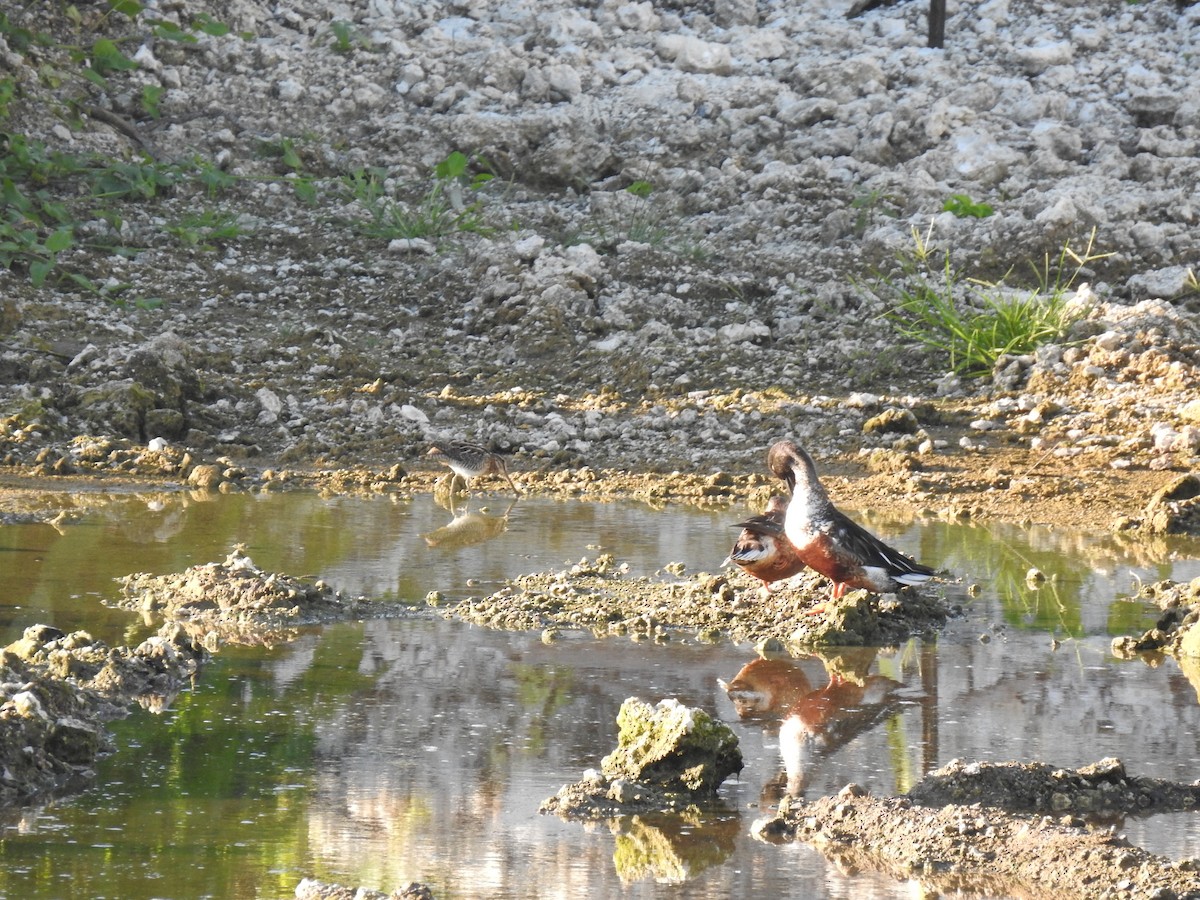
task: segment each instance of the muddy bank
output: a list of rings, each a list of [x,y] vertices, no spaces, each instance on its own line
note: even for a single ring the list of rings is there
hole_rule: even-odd
[[[829,581],[809,571],[768,593],[756,579],[737,570],[697,574],[685,579],[682,565],[667,563],[657,577],[633,576],[612,554],[604,554],[557,572],[533,573],[512,580],[509,585],[488,597],[468,599],[447,609],[446,615],[481,625],[516,630],[542,630],[549,640],[559,628],[585,628],[597,634],[669,641],[673,631],[688,631],[703,640],[726,639],[754,643],[771,640],[781,645],[881,645],[937,629],[955,610],[930,587],[894,595],[874,595],[857,590],[836,601],[829,598]],[[435,593],[427,601],[436,605],[441,597]]]
[[[193,566],[181,573],[163,575],[133,574],[122,579],[123,599],[116,605],[142,613],[148,623],[162,617],[214,651],[224,642],[253,645],[283,642],[294,639],[300,626],[325,624],[350,619],[404,614],[406,606],[375,602],[363,597],[349,597],[324,582],[303,579],[284,574],[264,572],[247,556],[236,549],[222,562]]]
[[[202,664],[207,654],[183,629],[169,625],[134,648],[110,647],[82,631],[68,634],[49,626],[35,625],[26,629],[22,638],[0,650],[0,806],[32,803],[51,794],[82,788],[94,774],[92,768],[98,757],[115,749],[103,726],[106,721],[125,716],[134,702],[154,712],[163,711]]]
[[[1102,812],[1113,818],[1174,809],[1195,809],[1200,796],[1200,786],[1172,784],[1128,776],[1118,760],[1106,760],[1078,770],[1064,771],[1041,764],[965,764],[955,761],[928,776],[903,797],[877,799],[856,785],[810,803],[792,801],[782,806],[778,815],[755,823],[755,835],[772,842],[799,840],[811,844],[846,871],[873,869],[905,881],[914,880],[930,891],[1012,895],[1026,900],[1148,898],[1175,900],[1200,897],[1200,858],[1170,860],[1129,844],[1114,827],[1083,818],[1083,811]]]

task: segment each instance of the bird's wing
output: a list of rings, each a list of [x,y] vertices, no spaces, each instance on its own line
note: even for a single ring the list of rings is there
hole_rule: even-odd
[[[835,509],[829,521],[827,531],[842,554],[853,559],[863,566],[873,566],[882,568],[892,577],[907,575],[933,576],[934,570],[915,561],[899,551],[889,546],[839,511]]]
[[[753,535],[742,535],[736,542],[730,552],[728,559],[739,564],[751,563],[766,558],[771,555],[771,547]]]
[[[756,534],[765,534],[776,536],[783,534],[784,530],[784,524],[776,518],[768,515],[755,515],[742,522],[737,523],[732,527],[739,527]]]

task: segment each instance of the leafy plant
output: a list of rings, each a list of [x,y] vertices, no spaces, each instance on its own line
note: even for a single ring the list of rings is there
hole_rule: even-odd
[[[494,177],[486,171],[470,174],[470,159],[456,150],[435,166],[432,182],[427,191],[410,204],[392,198],[388,191],[386,170],[375,167],[353,171],[343,181],[367,214],[369,219],[356,223],[357,230],[368,236],[387,240],[440,237],[459,232],[490,233],[494,230],[484,221],[482,200],[470,198]]]
[[[104,76],[120,71],[131,70],[137,68],[137,63],[130,59],[121,52],[113,40],[106,38],[99,38],[93,44],[88,58],[92,66],[83,70],[84,77],[89,77],[102,87],[106,86]]]
[[[606,248],[610,250],[623,241],[641,243],[698,261],[707,258],[709,252],[702,241],[667,219],[667,205],[654,197],[656,189],[651,181],[639,179],[626,186],[623,193],[635,198],[633,201],[617,196],[618,203],[603,208],[587,226],[565,232],[561,238],[565,246],[587,243],[599,249]]]
[[[55,151],[11,125],[13,103],[22,95],[23,85],[12,77],[0,79],[0,121],[10,130],[0,131],[0,267],[27,274],[32,285],[41,286],[53,275],[82,287],[92,283],[82,274],[57,272],[62,255],[79,247],[103,246],[107,252],[128,252],[128,248],[81,241],[79,223],[93,218],[119,224],[121,217],[109,204],[114,201],[155,199],[182,182],[197,182],[212,193],[229,177],[214,168],[161,163],[149,158],[120,159]],[[118,15],[137,20],[145,8],[136,0],[107,0],[107,10],[87,22],[74,4],[61,8],[66,23],[78,32],[89,34],[90,43],[74,45],[59,42],[52,34],[28,29],[9,17],[17,12],[0,12],[0,36],[12,51],[23,55],[35,47],[43,50],[37,68],[44,84],[57,90],[68,84],[79,89],[60,92],[63,111],[69,122],[77,119],[76,111],[92,87],[109,89],[108,78],[137,67],[120,46],[134,39],[131,35],[99,33],[98,26]],[[140,93],[143,111],[157,117],[162,88],[148,85]],[[228,27],[203,14],[193,20],[192,29],[212,35],[228,33]],[[153,29],[163,37],[174,28],[181,38],[195,36],[179,27],[156,22]],[[138,301],[139,305],[153,305],[153,301]]]
[[[45,36],[13,23],[6,13],[0,11],[0,35],[3,35],[10,48],[19,54],[25,54],[33,44],[45,44],[50,40]]]
[[[74,244],[73,226],[67,208],[46,189],[47,184],[66,173],[77,170],[64,155],[49,152],[41,142],[29,140],[22,135],[0,135],[4,151],[0,158],[0,265],[7,269],[21,268],[27,271],[34,286],[43,284],[61,254]]]
[[[10,107],[15,95],[15,80],[10,77],[0,79],[0,121],[4,121],[8,119],[10,114]]]
[[[943,204],[943,210],[950,212],[958,218],[985,218],[994,214],[994,208],[986,203],[973,201],[967,194],[954,194],[945,200]]]
[[[895,297],[886,314],[901,335],[944,353],[953,372],[973,377],[989,374],[1001,355],[1029,353],[1043,344],[1061,339],[1073,323],[1087,311],[1070,302],[1075,284],[1088,265],[1113,254],[1095,252],[1095,229],[1081,252],[1076,252],[1067,241],[1054,261],[1047,253],[1041,266],[1031,263],[1035,287],[1012,290],[1001,281],[987,282],[966,278],[953,266],[948,250],[939,259],[931,244],[931,230],[924,235],[913,228],[914,249],[900,257],[902,280],[879,279],[878,286]]]
[[[132,307],[148,310],[160,308],[164,302],[161,298],[136,296],[128,299],[125,295],[134,286],[128,282],[121,282],[111,279],[103,283],[97,283],[84,275],[76,273],[67,273],[62,280],[80,290],[119,307]]]
[[[286,137],[276,139],[259,141],[257,146],[259,154],[265,157],[278,159],[281,164],[285,169],[295,172],[301,172],[304,167],[300,151],[293,139]]]
[[[143,86],[141,96],[141,106],[146,115],[156,119],[160,117],[160,110],[159,106],[164,89],[161,85],[148,84]]]
[[[199,185],[203,187],[207,195],[211,198],[235,184],[238,179],[234,176],[224,171],[208,159],[197,157],[192,160],[190,168],[191,176]]]
[[[330,31],[333,36],[333,48],[337,53],[346,54],[351,52],[354,46],[355,34],[350,23],[343,20],[334,20],[330,25]]]
[[[669,234],[668,229],[664,226],[661,211],[650,199],[655,187],[648,181],[637,179],[624,190],[638,199],[628,223],[625,239],[635,242],[658,246],[666,242]]]
[[[185,245],[202,249],[212,249],[216,243],[233,240],[243,234],[243,230],[238,221],[238,217],[235,213],[206,210],[199,213],[184,216],[177,224],[167,226],[167,231]]]
[[[872,189],[858,194],[851,202],[851,208],[857,210],[854,226],[854,234],[861,237],[876,216],[882,216],[888,218],[897,218],[901,212],[900,201],[895,195],[876,189]]]
[[[94,198],[99,199],[115,199],[119,198],[152,199],[168,191],[181,180],[181,172],[174,166],[159,164],[149,160],[136,160],[127,162],[118,162],[93,170]]]

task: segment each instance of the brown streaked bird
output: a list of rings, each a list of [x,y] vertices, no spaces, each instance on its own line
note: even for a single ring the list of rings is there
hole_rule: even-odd
[[[784,524],[784,533],[794,547],[798,556],[810,567],[833,582],[832,599],[839,599],[850,589],[864,589],[873,593],[890,593],[926,582],[935,574],[934,570],[895,550],[854,522],[834,506],[818,477],[811,456],[792,441],[783,439],[769,448],[767,460],[770,471],[785,482],[791,491]]]
[[[452,472],[450,490],[453,491],[455,482],[461,477],[465,490],[469,491],[470,481],[481,476],[493,474],[502,476],[519,497],[520,492],[508,473],[503,458],[480,445],[460,440],[434,442],[427,454],[439,460],[449,467]]]
[[[784,533],[785,516],[788,502],[782,495],[772,495],[765,511],[733,526],[742,529],[722,566],[733,563],[752,576],[761,580],[767,592],[771,593],[771,584],[791,577],[803,571],[806,565]]]

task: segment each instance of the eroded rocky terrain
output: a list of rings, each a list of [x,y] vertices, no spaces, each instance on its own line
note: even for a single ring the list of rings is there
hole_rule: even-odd
[[[86,95],[75,115],[37,74],[57,51],[8,38],[4,69],[17,85],[8,124],[55,151],[193,167],[156,191],[83,204],[78,177],[52,183],[79,212],[81,239],[57,258],[59,270],[86,278],[94,293],[68,278],[34,289],[20,266],[0,275],[0,458],[26,472],[65,473],[100,466],[143,470],[105,440],[176,447],[175,474],[214,464],[218,469],[413,465],[431,436],[468,436],[513,453],[517,470],[760,471],[762,450],[781,435],[798,437],[821,459],[882,447],[922,459],[892,471],[882,496],[926,506],[966,491],[965,507],[1027,504],[1035,519],[1044,496],[1146,486],[1123,514],[1135,514],[1160,483],[1144,474],[1192,466],[1200,443],[1193,277],[1199,112],[1186,52],[1200,28],[1196,8],[1162,3],[1029,10],[1008,0],[951,12],[945,51],[924,48],[924,11],[906,3],[847,20],[837,5],[600,3],[292,3],[230,2],[155,5],[136,23],[112,16],[83,25],[119,31],[137,64]],[[1009,277],[1018,293],[1037,286],[1029,267],[1050,266],[1083,316],[1063,340],[1032,354],[1004,357],[980,380],[946,375],[950,360],[899,334],[888,316],[916,230],[929,236],[934,284],[946,250],[960,279]],[[372,211],[420,209],[438,183],[434,167],[458,150],[497,176],[478,189],[457,185],[487,227],[410,240],[375,236]],[[156,20],[187,27],[201,11],[233,30],[187,42],[162,39]],[[19,23],[69,40],[72,26],[35,5]],[[995,208],[988,218],[959,217],[941,207],[959,193]],[[380,171],[379,196],[354,187],[373,166]],[[879,413],[908,410],[897,428],[880,427]],[[161,91],[153,117],[140,101],[146,87]],[[219,188],[205,187],[201,173],[228,175]]]
[[[3,130],[11,163],[15,135],[71,157],[94,174],[60,173],[39,187],[63,204],[76,239],[54,259],[58,276],[35,288],[21,260],[0,274],[0,522],[72,515],[45,495],[96,479],[164,479],[202,489],[427,490],[438,474],[420,459],[431,437],[468,437],[508,452],[520,488],[554,495],[759,506],[772,489],[761,456],[775,438],[792,436],[813,450],[836,498],[863,508],[902,506],[928,515],[994,517],[1146,532],[1196,527],[1194,472],[1200,452],[1200,328],[1196,325],[1200,96],[1194,62],[1200,6],[1165,3],[1039,6],[1008,0],[951,8],[944,51],[925,48],[925,8],[899,3],[847,20],[844,5],[761,2],[357,2],[269,4],[258,0],[163,1],[132,22],[82,3],[75,23],[47,4],[23,5],[0,32],[0,76],[14,88]],[[958,877],[1021,844],[1058,861],[1003,885],[1052,884],[1058,896],[1195,896],[1196,867],[1150,860],[1059,810],[1041,817],[951,803],[918,823],[906,798],[877,801],[850,791],[763,832],[809,839],[846,863],[927,876],[942,890],[995,886]],[[922,246],[936,285],[947,256],[969,303],[968,279],[1009,279],[1013,294],[1057,284],[1079,317],[1064,335],[1035,351],[1002,356],[978,378],[949,373],[948,358],[899,333],[889,314]],[[597,627],[581,613],[555,618],[597,588],[546,572],[460,612],[511,628]],[[721,585],[682,580],[669,597],[698,611],[694,619],[644,608],[607,611],[649,634],[723,627],[759,639],[796,611],[771,607],[772,627],[712,602]],[[0,715],[59,722],[93,754],[104,749],[102,728],[82,721],[76,699],[53,709],[22,667]],[[136,63],[97,82],[55,77],[74,44],[110,32]],[[131,655],[74,636],[44,635],[33,656],[84,648],[88,667]],[[445,199],[442,233],[406,234],[395,225]],[[188,29],[202,12],[231,29],[194,32],[195,42],[164,39],[161,23]],[[877,853],[852,853],[839,828],[878,835]],[[1165,604],[1160,650],[1193,611]],[[467,177],[438,178],[436,167],[457,150],[468,157]],[[942,209],[956,195],[995,209],[983,219]],[[55,37],[26,43],[20,28]]]

